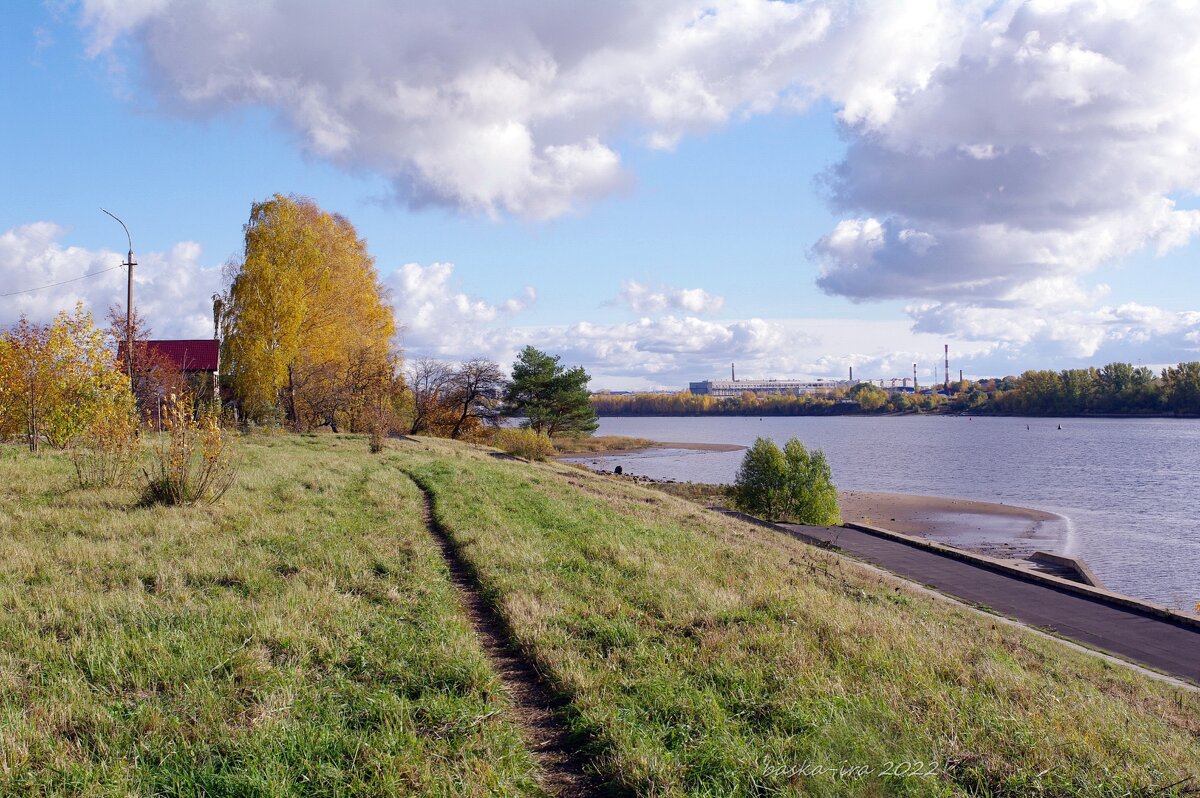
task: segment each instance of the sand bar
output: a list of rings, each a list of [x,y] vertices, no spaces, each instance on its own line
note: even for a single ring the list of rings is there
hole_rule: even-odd
[[[1065,547],[1068,528],[1067,519],[1051,512],[1012,505],[959,499],[861,491],[842,491],[839,495],[843,519],[878,526],[905,534],[923,536],[946,544],[977,551],[994,556],[1023,558],[1038,550],[1062,552]]]

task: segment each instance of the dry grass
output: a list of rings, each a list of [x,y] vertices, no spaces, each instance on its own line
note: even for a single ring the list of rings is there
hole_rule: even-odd
[[[661,446],[661,443],[647,439],[621,436],[592,436],[564,435],[554,439],[554,447],[560,455],[596,453],[637,450]]]

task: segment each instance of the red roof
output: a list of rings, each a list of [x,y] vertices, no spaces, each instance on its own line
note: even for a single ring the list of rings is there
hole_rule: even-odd
[[[212,339],[181,339],[179,340],[151,340],[135,343],[135,355],[144,347],[148,350],[158,353],[171,360],[181,371],[188,372],[194,371],[213,372],[218,371],[219,341]],[[118,361],[124,361],[124,342],[118,345]]]

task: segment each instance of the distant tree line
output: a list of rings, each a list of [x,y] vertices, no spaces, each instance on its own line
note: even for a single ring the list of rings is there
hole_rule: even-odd
[[[1052,415],[1200,415],[1200,362],[1184,362],[1155,374],[1152,370],[1127,363],[1111,363],[1101,368],[1026,371],[1020,375],[988,380],[952,382],[948,392],[920,393],[887,391],[868,383],[799,396],[756,395],[750,391],[730,398],[684,393],[594,394],[591,401],[599,416],[676,415],[784,416],[795,415],[871,414],[906,412],[969,412],[979,414]]]

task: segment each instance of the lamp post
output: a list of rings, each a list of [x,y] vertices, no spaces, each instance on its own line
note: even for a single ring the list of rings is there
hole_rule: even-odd
[[[105,209],[101,208],[102,211],[119,222],[126,233],[129,246],[127,262],[121,265],[126,266],[128,279],[127,286],[126,351],[128,372],[130,383],[131,391],[136,396],[136,386],[134,381],[133,352],[132,305],[133,281],[133,268],[136,264],[133,258],[132,240],[127,227],[121,219]]]

